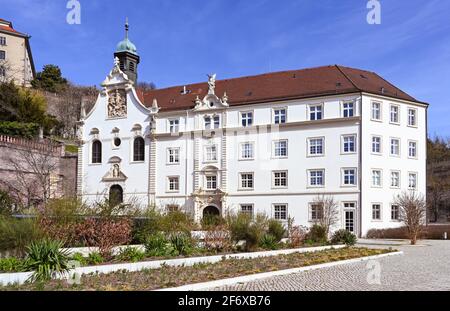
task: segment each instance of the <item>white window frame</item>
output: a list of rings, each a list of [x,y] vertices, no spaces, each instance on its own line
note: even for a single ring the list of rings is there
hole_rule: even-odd
[[[383,207],[382,203],[377,202],[373,202],[372,204],[371,202],[371,216],[372,214],[371,220],[373,221],[377,221],[379,222],[383,220]],[[379,218],[374,218],[374,206],[377,206],[375,205],[379,206]]]
[[[408,158],[411,159],[417,159],[418,157],[418,146],[417,148],[418,142],[415,140],[408,140]],[[410,144],[413,143],[414,145],[414,151],[415,153],[412,157],[411,154],[411,148]]]
[[[219,189],[218,188],[218,178],[217,174],[212,174],[210,175],[205,175],[205,188],[207,191],[211,191]],[[210,181],[207,179],[212,178],[216,179],[214,181],[212,180]],[[215,182],[215,187],[209,187],[209,185],[213,185]]]
[[[180,148],[178,147],[168,147],[166,153],[167,151],[167,159],[166,164],[169,165],[179,165],[180,163]],[[173,157],[174,161],[171,161],[171,157]],[[175,152],[171,155],[171,151]],[[178,161],[175,161],[176,160]]]
[[[390,137],[389,144],[389,155],[393,157],[400,157],[401,155],[401,139],[397,137]],[[396,140],[398,141],[398,154],[393,153],[393,141]]]
[[[310,137],[308,138],[307,139],[307,153],[308,157],[321,157],[325,155],[325,137]],[[321,141],[322,149],[322,153],[311,153],[311,146],[312,148],[311,141],[314,140],[319,140]],[[317,151],[317,145],[315,148],[316,148]]]
[[[241,111],[240,114],[240,125],[243,127],[250,127],[254,125],[254,111]],[[251,118],[249,118],[249,114],[251,114]],[[245,126],[243,123],[244,119],[245,121]],[[250,123],[249,125],[249,120],[251,121]],[[245,114],[245,119],[244,117]]]
[[[401,186],[401,171],[399,170],[391,170],[390,173],[390,188],[392,188],[399,189]],[[394,185],[393,180],[394,182],[394,173],[398,174],[398,185]]]
[[[273,213],[272,214],[274,219],[279,221],[281,222],[285,222],[287,221],[289,217],[288,208],[288,204],[286,203],[273,203],[272,206]],[[283,212],[282,210],[278,211],[277,212],[277,207],[284,207],[285,210]],[[277,219],[277,214],[278,212],[280,217],[284,212],[285,216],[284,218],[278,217]]]
[[[287,108],[285,107],[277,107],[272,109],[272,120],[273,124],[283,124],[287,123]],[[278,111],[284,111],[284,122],[281,122],[281,115],[276,116],[278,115],[275,113]],[[279,122],[275,122],[277,121],[277,118],[278,116]]]
[[[389,113],[389,120],[390,124],[399,125],[400,125],[400,112],[401,110],[400,105],[396,104],[390,104]],[[393,121],[393,112],[392,108],[394,108],[394,106],[397,110],[396,114],[397,120],[395,121]]]
[[[358,172],[357,168],[353,167],[344,167],[346,168],[341,168],[341,187],[356,187],[358,183]],[[345,184],[345,171],[347,170],[353,170],[354,172],[354,184]]]
[[[280,140],[276,140],[272,141],[272,158],[287,158],[288,156],[288,140],[286,139],[278,139]],[[277,150],[276,146],[278,143],[282,143],[284,142],[285,144],[285,155],[281,155],[281,151],[282,149],[280,146],[280,155],[276,155],[276,150]]]
[[[342,113],[341,117],[344,118],[350,118],[355,116],[356,114],[356,108],[355,101],[343,101],[341,104],[341,109]],[[345,113],[350,111],[352,112],[352,116],[345,116]],[[350,104],[352,105],[351,108],[347,107],[345,107],[345,105],[349,105]]]
[[[204,148],[204,162],[207,163],[214,163],[218,161],[218,149],[217,144],[211,144],[209,145],[205,145]],[[215,151],[214,153],[209,151],[211,149],[213,149],[213,147]],[[213,156],[215,157],[212,157]]]
[[[416,172],[408,172],[408,189],[413,190],[417,190],[418,186],[418,173]],[[411,187],[411,175],[414,175],[415,177],[415,187]]]
[[[378,135],[372,135],[371,138],[371,153],[375,155],[381,155],[383,152],[383,140],[382,136]],[[379,140],[379,152],[374,151],[374,138],[378,138]]]
[[[307,172],[307,183],[309,188],[321,188],[325,187],[325,169],[308,169]],[[317,183],[317,181],[320,177],[317,176],[317,175],[313,177],[312,175],[313,173],[317,173],[320,172],[322,173],[321,180],[322,178],[322,183],[320,184],[312,184],[312,180],[315,179]]]
[[[180,177],[178,176],[167,176],[167,183],[166,192],[168,192],[175,193],[180,191]],[[175,189],[171,189],[171,186],[172,184],[177,185],[177,188]],[[172,179],[176,180],[176,182],[172,183]]]
[[[207,130],[211,129],[212,120],[211,116],[207,115],[203,117],[204,125],[204,129]]]
[[[372,101],[371,104],[371,120],[373,121],[382,122],[382,103],[378,101]],[[378,104],[378,112],[379,118],[376,118],[374,115],[374,105]]]
[[[272,188],[275,189],[284,189],[288,188],[288,171],[286,170],[276,170],[272,171]],[[279,177],[277,178],[275,175],[279,173],[285,173],[285,175],[286,185],[281,185],[282,178],[283,179],[284,179],[283,177]],[[280,185],[277,186],[275,182],[278,179],[280,180]]]
[[[178,118],[172,118],[168,119],[168,125],[169,133],[170,133],[174,134],[179,133],[180,129],[180,119]],[[173,125],[172,123],[173,121]],[[178,124],[175,124],[176,123]]]
[[[244,142],[240,143],[239,154],[239,160],[254,160],[255,158],[255,144],[254,142],[246,141],[248,142]],[[251,157],[244,157],[244,149],[245,145],[250,145],[251,147]]]
[[[308,105],[308,116],[307,120],[312,121],[316,121],[325,119],[324,118],[324,107],[323,103],[319,104],[312,104]],[[317,118],[317,116],[319,112],[315,109],[315,111],[313,112],[311,111],[313,107],[314,108],[318,108],[316,107],[320,107],[320,114],[321,118]],[[311,118],[311,114],[314,113],[314,118]]]
[[[0,36],[0,46],[6,46],[7,44],[7,38],[4,36]]]
[[[254,176],[254,172],[240,172],[239,175],[239,190],[253,190],[254,188],[255,180]],[[248,185],[244,187],[243,182],[244,182],[243,175],[250,176],[251,176],[251,187],[248,186],[249,179],[246,180],[246,185]]]
[[[418,110],[417,108],[409,107],[407,109],[407,126],[417,128],[418,126]],[[410,111],[414,111],[414,124],[411,124],[411,118]]]
[[[219,115],[214,115],[212,118],[212,127],[213,129],[217,129],[220,128],[221,124],[221,119]]]
[[[391,215],[390,220],[395,222],[399,222],[400,220],[400,206],[397,204],[392,204],[390,205],[391,209]],[[392,207],[396,206],[397,208],[396,215],[397,213],[397,218],[394,218],[393,216],[394,212],[394,208]]]
[[[372,169],[371,172],[371,186],[377,188],[381,188],[383,185],[383,174],[382,169],[378,169]],[[379,176],[377,176],[377,180],[375,178],[375,174],[379,174]],[[377,181],[378,179],[379,183],[377,185],[376,180]]]
[[[341,154],[355,154],[357,151],[357,135],[355,134],[344,134],[346,135],[341,135]],[[354,143],[354,150],[352,151],[345,151],[345,139],[351,137],[353,137]]]

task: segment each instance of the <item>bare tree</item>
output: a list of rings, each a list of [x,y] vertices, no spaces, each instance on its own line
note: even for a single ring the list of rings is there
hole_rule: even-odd
[[[13,178],[5,182],[10,189],[14,189],[28,208],[35,203],[46,203],[48,199],[56,196],[60,185],[59,164],[59,155],[60,150],[58,145],[52,142],[44,144],[34,144],[35,148],[21,146],[16,149],[16,152],[11,153],[7,159],[12,170]]]
[[[0,83],[8,83],[14,80],[17,76],[21,74],[21,70],[14,68],[8,60],[0,60]]]
[[[437,222],[442,209],[445,202],[445,198],[450,187],[450,182],[449,177],[440,176],[436,176],[433,172],[433,168],[430,168],[429,174],[427,182],[427,206],[429,212],[433,218],[434,222]]]
[[[317,196],[314,200],[314,204],[320,207],[318,211],[319,215],[316,218],[316,223],[322,226],[326,229],[326,233],[329,234],[331,228],[337,224],[339,220],[339,206],[333,196],[329,195],[322,195]]]
[[[415,245],[420,234],[426,221],[426,201],[422,195],[414,191],[403,191],[402,193],[396,196],[393,203],[399,207],[399,218],[404,224],[406,226],[411,243],[411,245]]]

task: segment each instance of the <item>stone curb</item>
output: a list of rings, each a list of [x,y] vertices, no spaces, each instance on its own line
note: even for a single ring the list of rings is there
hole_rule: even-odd
[[[271,277],[303,272],[305,271],[314,270],[363,261],[372,260],[385,257],[399,255],[404,255],[403,251],[399,251],[390,253],[371,256],[355,258],[346,260],[331,262],[322,264],[303,267],[267,272],[243,276],[212,281],[200,283],[185,285],[177,287],[160,289],[155,291],[192,291],[209,289],[229,285],[254,281]]]

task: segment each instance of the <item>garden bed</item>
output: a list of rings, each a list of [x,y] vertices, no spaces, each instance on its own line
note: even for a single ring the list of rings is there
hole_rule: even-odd
[[[210,281],[246,275],[308,266],[350,259],[389,253],[393,250],[358,248],[352,248],[331,249],[322,251],[285,254],[272,257],[261,257],[245,259],[230,258],[214,263],[197,263],[192,266],[171,266],[165,265],[155,269],[146,269],[136,272],[117,271],[108,274],[86,275],[81,278],[81,284],[68,284],[66,280],[54,280],[42,283],[29,283],[22,285],[11,285],[0,289],[5,290],[152,290],[180,286],[188,284]]]

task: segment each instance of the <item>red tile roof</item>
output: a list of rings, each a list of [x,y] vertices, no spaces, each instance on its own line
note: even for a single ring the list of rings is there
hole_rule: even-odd
[[[226,91],[229,105],[233,106],[281,100],[294,99],[359,92],[366,92],[410,101],[421,102],[396,87],[373,72],[336,65],[304,69],[278,72],[221,80],[217,80],[215,92],[220,98]],[[206,82],[185,85],[190,94],[182,94],[183,86],[177,86],[168,88],[151,90],[144,92],[138,90],[138,96],[144,99],[145,106],[150,107],[154,98],[156,98],[161,111],[170,111],[190,109],[195,106],[194,102],[197,95],[202,99],[208,91],[208,86]]]
[[[22,36],[28,37],[27,35],[17,31],[13,28],[12,23],[6,20],[0,18],[0,23],[2,23],[2,25],[0,25],[0,31],[4,31],[8,32]],[[9,25],[4,25],[7,23]]]

